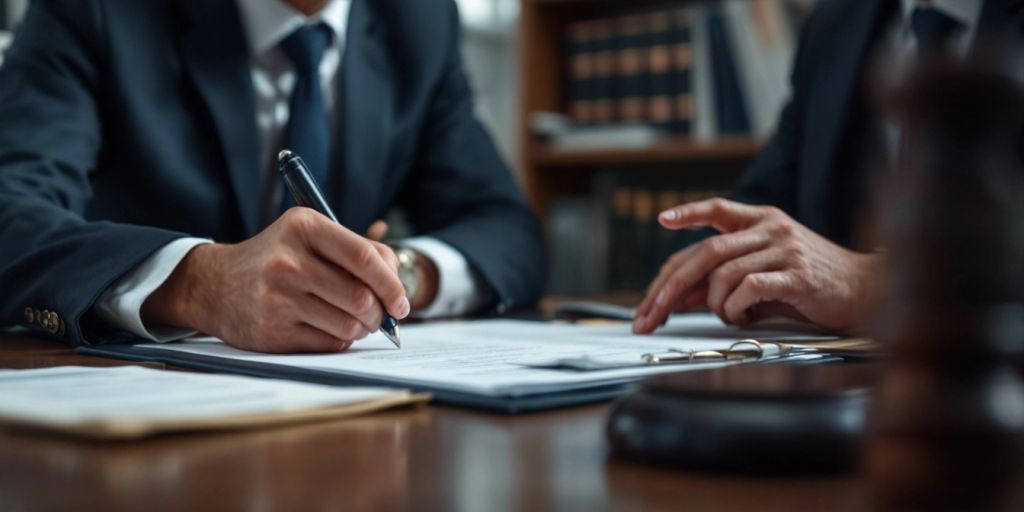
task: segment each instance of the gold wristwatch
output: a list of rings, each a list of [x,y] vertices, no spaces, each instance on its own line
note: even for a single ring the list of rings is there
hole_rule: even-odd
[[[417,267],[417,253],[411,249],[403,247],[399,247],[394,250],[399,263],[398,274],[399,278],[405,289],[407,297],[411,303],[415,303],[415,299],[421,288],[421,276]]]

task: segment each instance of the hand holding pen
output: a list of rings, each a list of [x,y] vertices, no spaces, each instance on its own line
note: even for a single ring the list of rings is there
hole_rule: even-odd
[[[326,216],[308,208],[292,208],[256,236],[236,244],[205,244],[192,248],[166,281],[143,303],[142,314],[145,324],[199,331],[220,338],[234,347],[264,352],[335,352],[347,349],[353,341],[364,338],[387,322],[386,317],[401,319],[409,314],[411,307],[397,273],[398,261],[391,249],[347,229]]]
[[[279,170],[287,188],[292,195],[297,205],[315,210],[332,221],[340,224],[311,174],[300,157],[285,149],[279,153]],[[380,325],[380,330],[396,347],[401,348],[398,322],[388,313],[387,309],[381,308],[382,318]],[[380,244],[375,244],[379,252],[390,253],[390,248],[380,252]],[[405,308],[408,309],[408,301]]]

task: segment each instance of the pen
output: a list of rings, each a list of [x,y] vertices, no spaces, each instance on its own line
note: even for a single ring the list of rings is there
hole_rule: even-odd
[[[320,189],[303,161],[299,156],[288,150],[282,150],[279,154],[279,171],[287,187],[294,198],[297,205],[310,208],[329,218],[336,223],[340,223],[329,206]],[[397,347],[401,349],[399,323],[384,309],[382,325],[379,330]]]

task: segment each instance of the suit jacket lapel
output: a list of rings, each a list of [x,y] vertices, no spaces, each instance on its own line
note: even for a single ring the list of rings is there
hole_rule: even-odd
[[[234,1],[189,0],[183,4],[188,20],[181,42],[181,49],[184,65],[209,111],[216,128],[223,151],[224,160],[247,237],[255,234],[258,229],[261,193],[260,150],[255,118],[255,95],[252,84],[250,56],[240,18]]]
[[[831,211],[828,191],[834,178],[833,174],[836,170],[837,145],[843,136],[849,120],[849,114],[864,81],[865,63],[874,39],[884,24],[896,3],[891,0],[874,0],[857,4],[856,9],[850,9],[850,18],[840,26],[835,27],[837,31],[831,39],[838,43],[812,85],[808,102],[805,163],[807,171],[802,177],[799,202],[807,215],[803,216],[809,227],[819,230],[826,229],[827,218],[819,213]]]
[[[384,39],[384,28],[376,17],[374,2],[370,0],[354,0],[351,7],[339,99],[339,104],[342,108],[339,138],[343,163],[341,176],[337,176],[331,189],[335,209],[341,222],[350,229],[361,232],[380,215],[379,200],[382,186],[387,186],[386,171],[389,135],[393,116],[393,80],[387,57]]]

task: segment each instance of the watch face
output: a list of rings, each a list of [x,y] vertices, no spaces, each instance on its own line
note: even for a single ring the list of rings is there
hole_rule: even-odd
[[[405,289],[407,297],[412,301],[415,297],[418,291],[419,285],[419,279],[416,270],[416,258],[415,253],[408,249],[399,249],[396,253],[399,263],[399,278]]]

